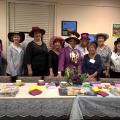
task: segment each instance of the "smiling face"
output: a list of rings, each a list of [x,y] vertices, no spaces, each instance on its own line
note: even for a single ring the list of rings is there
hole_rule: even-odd
[[[71,39],[69,40],[69,44],[70,44],[72,48],[76,48],[75,47],[77,43],[75,39]]]
[[[86,38],[85,40],[81,40],[81,42],[80,43],[83,48],[86,48],[88,44],[88,40]]]
[[[42,34],[39,32],[34,32],[34,41],[37,42],[42,41]]]
[[[53,44],[54,48],[54,49],[59,50],[62,48],[62,47],[59,41],[57,41]]]
[[[19,44],[20,40],[20,38],[19,34],[14,34],[12,38],[14,44]]]
[[[87,49],[88,49],[89,54],[90,54],[94,55],[96,52],[96,48],[97,48],[96,44],[92,43],[90,44],[89,44]]]
[[[105,38],[103,36],[99,36],[97,39],[97,43],[99,47],[103,46],[105,41]]]

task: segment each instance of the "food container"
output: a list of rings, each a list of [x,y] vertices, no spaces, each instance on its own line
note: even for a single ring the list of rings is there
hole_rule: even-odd
[[[60,88],[58,89],[59,91],[59,95],[64,96],[68,95],[67,94],[67,88]]]
[[[0,90],[0,96],[7,97],[12,97],[16,96],[17,92],[18,94],[19,88],[16,86],[9,86],[5,85],[1,87]]]
[[[63,81],[60,82],[60,87],[63,88],[67,87],[68,86],[67,82]]]
[[[45,81],[43,80],[38,80],[38,83],[36,83],[40,86],[41,86],[45,85]]]

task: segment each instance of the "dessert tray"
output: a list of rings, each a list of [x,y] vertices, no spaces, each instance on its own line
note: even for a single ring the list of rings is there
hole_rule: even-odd
[[[4,96],[8,97],[12,97],[16,96],[17,92],[18,94],[19,88],[20,87],[13,85],[15,84],[1,84],[0,87],[0,96],[2,96],[6,97]]]

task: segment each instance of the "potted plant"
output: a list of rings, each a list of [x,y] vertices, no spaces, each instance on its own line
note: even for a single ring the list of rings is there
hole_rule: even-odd
[[[68,67],[65,69],[65,73],[63,79],[65,81],[69,84],[68,85],[78,84],[82,84],[84,80],[85,81],[87,78],[87,74],[82,74],[74,67]]]

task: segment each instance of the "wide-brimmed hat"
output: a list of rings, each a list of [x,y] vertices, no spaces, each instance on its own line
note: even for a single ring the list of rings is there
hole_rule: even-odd
[[[116,44],[120,43],[120,38],[116,38],[118,39],[114,42],[114,45],[118,45]]]
[[[104,37],[105,42],[109,37],[109,35],[105,33],[99,33],[95,35],[96,40],[98,40],[98,37],[102,37],[100,36]]]
[[[25,36],[24,32],[10,32],[9,31],[8,36],[9,41],[13,42],[13,36],[17,34],[18,35],[20,36],[20,43],[24,41],[25,37]]]
[[[63,48],[64,44],[64,38],[63,38],[59,36],[52,36],[50,39],[49,45],[52,49],[53,48],[53,44],[56,42],[60,42],[60,43]]]
[[[73,35],[77,37],[78,39],[80,36],[80,34],[78,32],[74,31],[68,30],[68,35],[71,36]]]
[[[34,37],[34,33],[36,32],[40,32],[43,36],[45,34],[45,30],[38,27],[32,27],[32,29],[29,34],[30,37]]]
[[[74,31],[68,31],[69,35],[69,37],[65,39],[65,40],[68,44],[70,40],[73,39],[75,40],[78,45],[80,43],[79,36],[80,36],[79,33],[78,33]]]
[[[53,42],[53,44],[56,42],[60,42],[61,44],[61,46],[64,42],[64,39],[62,37],[58,36],[53,36],[49,39]]]
[[[89,33],[82,33],[81,36],[80,40],[89,40]]]

